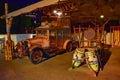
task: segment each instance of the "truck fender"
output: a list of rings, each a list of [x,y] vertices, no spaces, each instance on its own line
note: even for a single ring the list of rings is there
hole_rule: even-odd
[[[39,46],[31,46],[29,49],[30,53],[33,49],[37,48],[41,48],[40,49],[42,48]]]
[[[70,40],[66,40],[63,45],[63,49],[66,49],[67,44],[72,41]]]

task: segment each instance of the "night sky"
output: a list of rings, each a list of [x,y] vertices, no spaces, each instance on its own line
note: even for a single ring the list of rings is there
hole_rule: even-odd
[[[5,2],[12,6],[14,6],[18,8],[21,8],[29,5],[40,1],[42,0],[0,0],[0,3],[5,3]]]
[[[8,3],[9,8],[8,6],[8,12],[12,12],[13,11],[27,6],[40,1],[42,0],[0,0],[0,16],[5,14],[4,11],[5,13],[4,8],[4,4],[5,2]],[[33,19],[24,17],[25,16],[17,16],[12,20],[14,21],[12,25],[11,32],[12,33],[24,33],[24,32],[26,25],[26,18],[28,23],[29,21],[30,23],[31,24],[27,27],[31,27],[30,28],[34,26],[33,21]],[[0,26],[1,30],[0,28],[0,34],[3,33],[3,34],[6,33],[5,29],[6,31],[5,26],[5,20],[0,20]],[[37,14],[37,17],[40,17],[41,14]],[[36,21],[39,22],[39,19],[36,18]]]

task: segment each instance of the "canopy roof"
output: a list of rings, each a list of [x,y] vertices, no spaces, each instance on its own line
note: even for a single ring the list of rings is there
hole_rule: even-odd
[[[59,2],[59,8],[61,8],[64,13],[68,13],[72,16],[74,17],[72,18],[78,19],[82,18],[83,19],[84,15],[86,19],[88,18],[95,19],[99,19],[100,17],[100,15],[104,15],[106,17],[104,18],[115,19],[120,19],[120,0],[60,0],[62,2],[60,4]],[[38,2],[45,1],[47,0],[2,0],[2,2],[8,2],[9,4],[18,5],[19,5],[19,8],[25,7],[32,4]],[[49,13],[49,14],[51,13],[52,15],[52,11],[56,8],[58,7],[58,4],[53,4],[51,5],[46,5],[45,7],[45,4],[43,8],[43,5],[41,9],[41,7],[38,7],[38,8],[47,14]],[[59,0],[56,0],[58,2]],[[54,0],[52,0],[54,1],[56,1]]]

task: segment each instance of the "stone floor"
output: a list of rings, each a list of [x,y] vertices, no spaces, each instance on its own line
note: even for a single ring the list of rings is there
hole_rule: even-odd
[[[92,73],[89,69],[86,64],[76,69],[74,69],[70,70],[71,65],[71,61],[73,52],[62,54],[56,56],[44,61],[39,64],[35,65],[31,63],[29,59],[23,58],[25,59],[17,59],[10,61],[5,61],[4,58],[4,54],[0,54],[0,80],[120,80],[120,48],[112,48],[105,50],[104,57],[104,70],[99,72],[97,77],[94,77]]]

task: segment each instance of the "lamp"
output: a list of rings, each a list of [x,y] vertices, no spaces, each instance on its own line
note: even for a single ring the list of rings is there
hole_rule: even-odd
[[[104,15],[100,15],[100,18],[103,19],[104,17]]]
[[[63,13],[59,6],[59,1],[61,0],[59,0],[57,5],[57,9],[53,10],[53,12],[56,16],[61,17]]]

